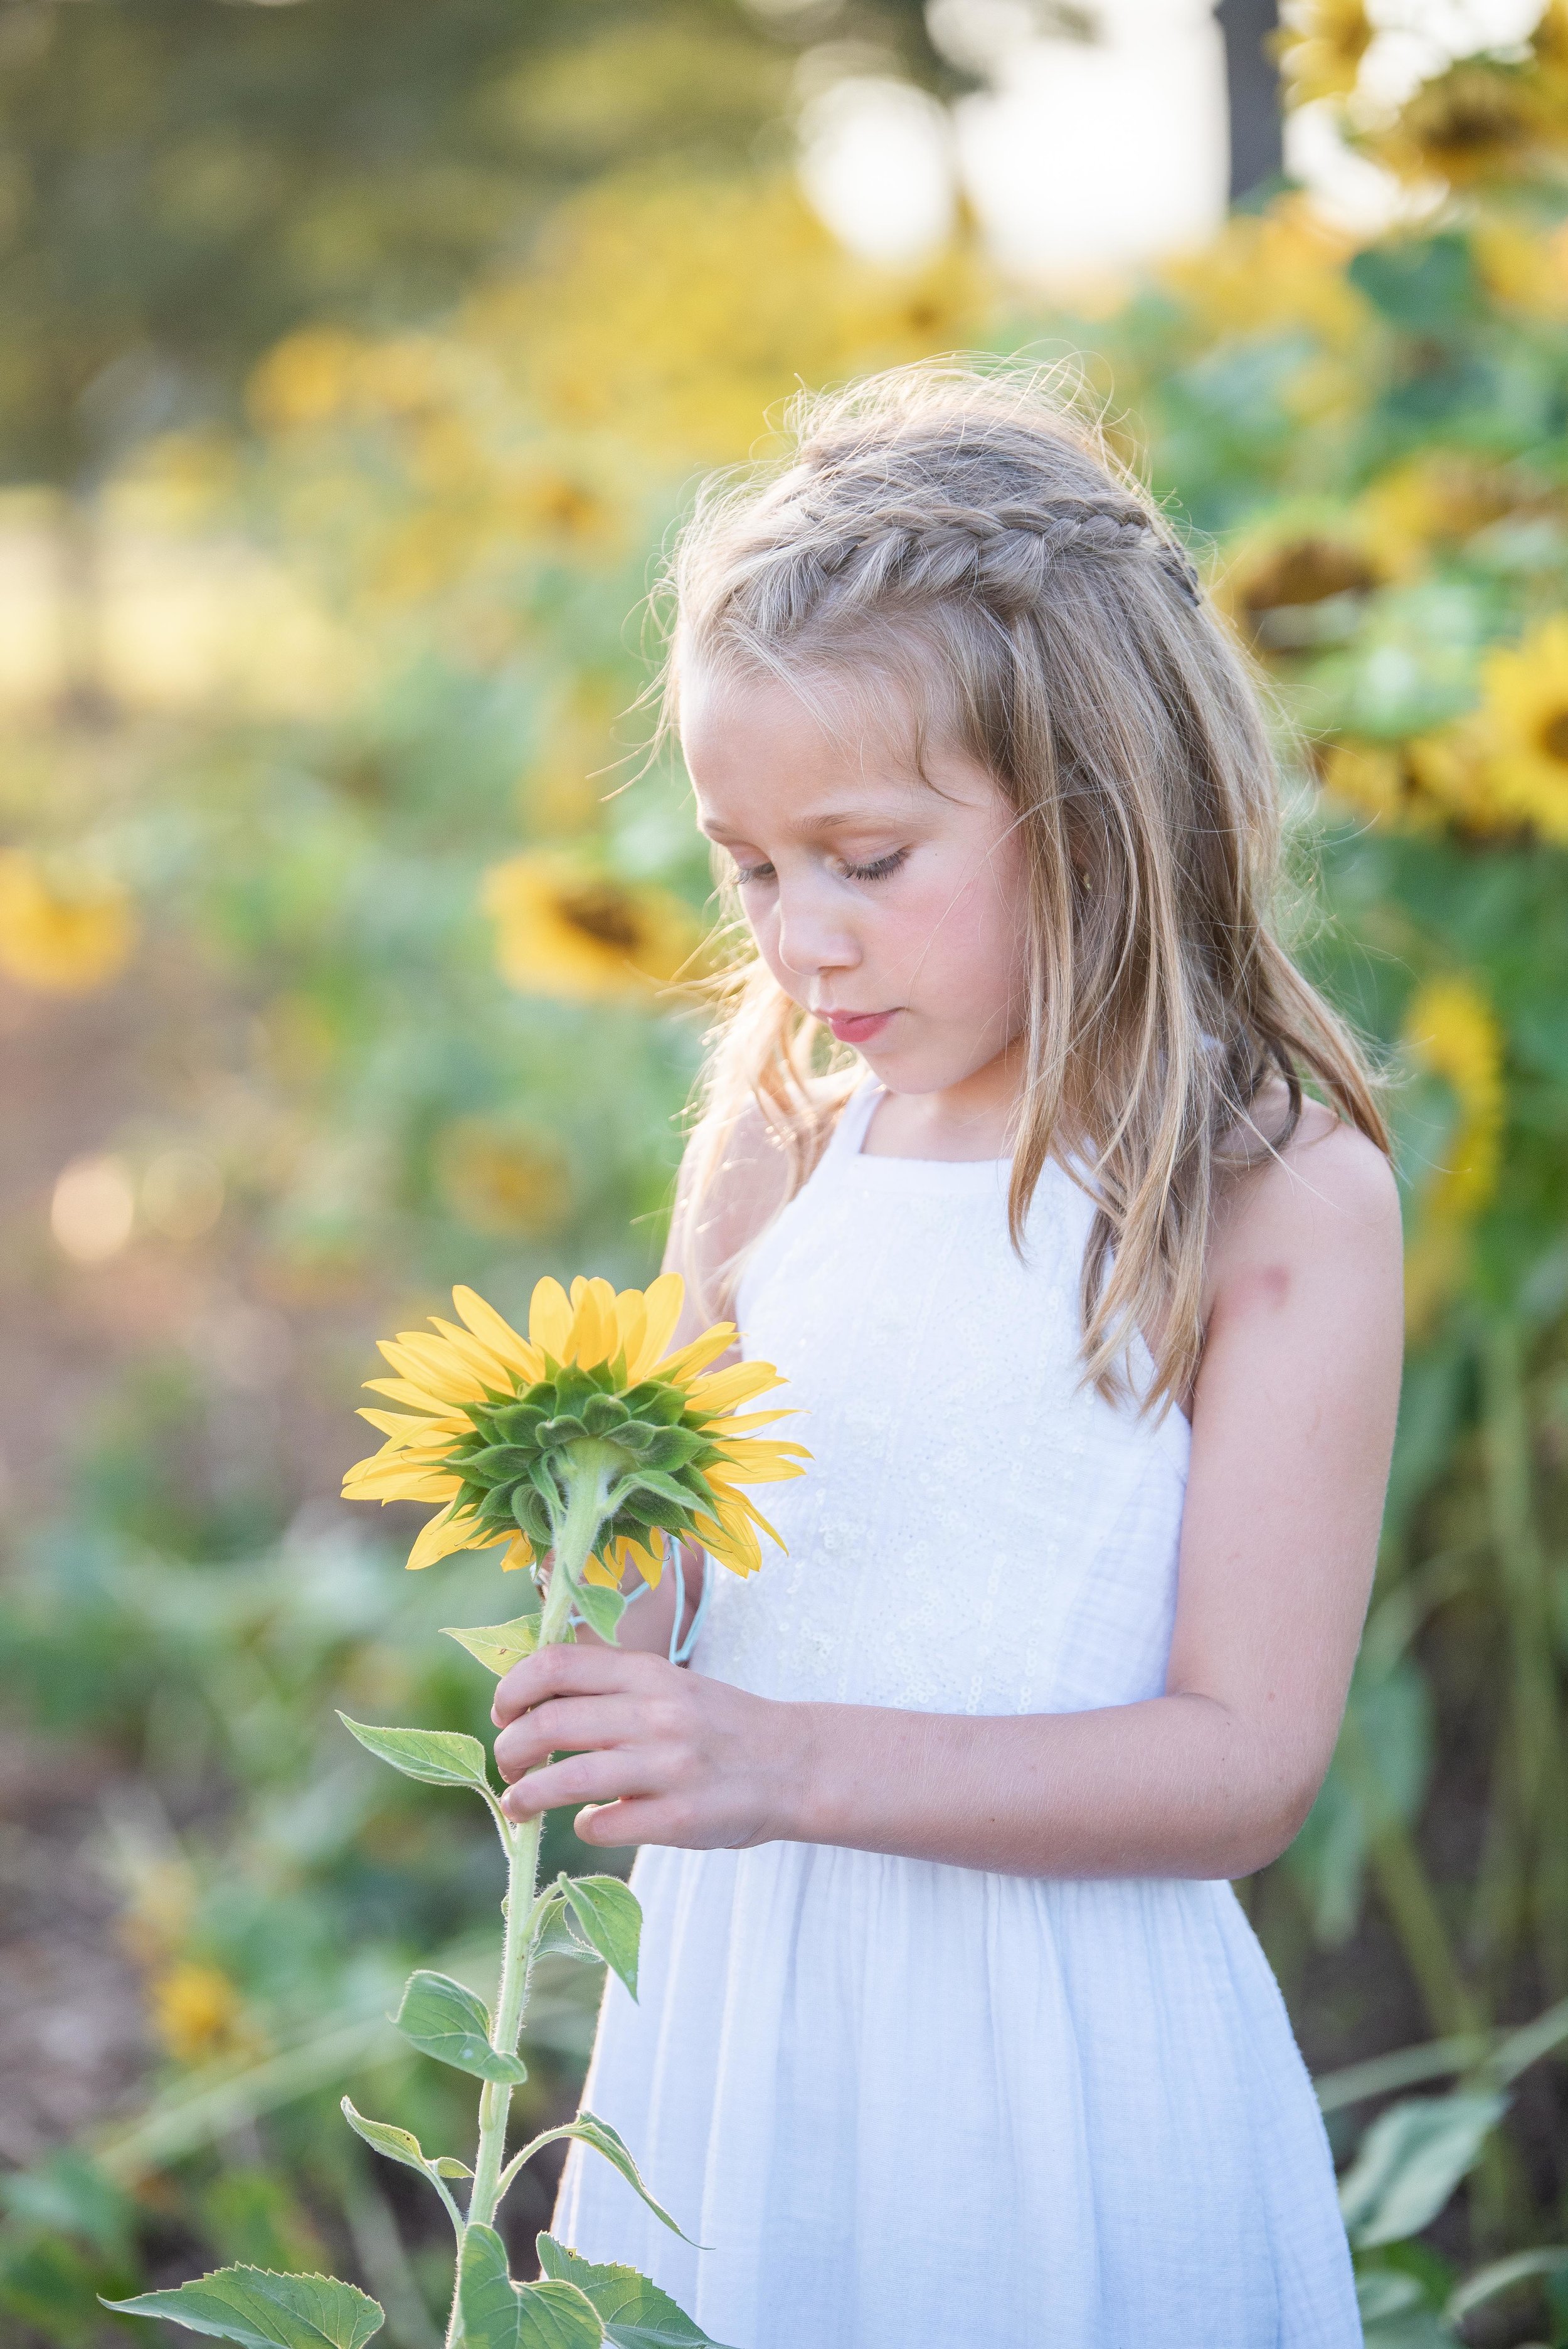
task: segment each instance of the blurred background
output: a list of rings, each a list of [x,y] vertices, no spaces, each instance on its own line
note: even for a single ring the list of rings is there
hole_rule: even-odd
[[[333,1713],[483,1729],[490,1680],[437,1629],[510,1612],[489,1559],[401,1576],[409,1526],[338,1503],[375,1335],[415,1322],[459,1278],[516,1310],[542,1271],[643,1278],[656,1262],[703,1015],[677,987],[712,914],[679,772],[645,761],[648,581],[700,471],[769,450],[791,389],[956,347],[1068,362],[1182,525],[1270,682],[1289,779],[1297,944],[1389,1061],[1408,1219],[1409,1362],[1384,1556],[1345,1735],[1325,1795],[1292,1853],[1239,1890],[1277,1969],[1341,2158],[1370,2341],[1568,2342],[1568,5],[1553,0],[4,0],[0,23],[0,2335],[32,2349],[147,2338],[96,2302],[232,2259],[356,2276],[385,2302],[396,2349],[432,2349],[449,2281],[440,2211],[347,2136],[340,2095],[445,2142],[467,2123],[464,2085],[408,2054],[384,2021],[410,1959],[484,1979],[500,1879],[482,1815],[376,1770]],[[564,1963],[538,2005],[527,2116],[572,2106],[598,1982]],[[517,2261],[548,2210],[545,2183],[516,2194]]]

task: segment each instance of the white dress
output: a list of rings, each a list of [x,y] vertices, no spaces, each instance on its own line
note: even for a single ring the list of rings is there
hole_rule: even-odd
[[[783,1841],[741,1851],[644,1850],[632,1878],[645,1910],[640,2004],[609,1980],[584,2102],[622,2131],[652,2189],[703,2251],[666,2232],[601,2158],[573,2148],[556,2230],[587,2256],[637,2265],[732,2349],[1351,2349],[1362,2337],[1325,2132],[1276,1984],[1226,1882],[1037,1879]],[[1041,1177],[1020,1262],[1006,1228],[1006,1163],[940,1163],[861,1154],[875,1085],[853,1097],[817,1171],[759,1244],[738,1300],[745,1350],[784,1371],[812,1463],[804,1478],[761,1495],[789,1547],[745,1582],[718,1568],[695,1669],[773,1698],[836,1701],[976,1716],[1074,1711],[1151,1698],[1164,1688],[1190,1434],[1179,1413],[1152,1424],[1079,1387],[1078,1278],[1091,1209],[1059,1168]]]

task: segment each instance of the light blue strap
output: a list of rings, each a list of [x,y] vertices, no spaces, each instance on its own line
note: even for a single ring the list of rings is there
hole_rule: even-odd
[[[676,1580],[676,1601],[668,1651],[669,1661],[677,1666],[687,1664],[694,1651],[707,1609],[712,1587],[713,1563],[707,1554],[703,1552],[704,1570],[702,1593],[685,1640],[680,1639],[680,1626],[685,1614],[686,1598],[683,1546],[679,1539],[666,1535],[665,1538],[665,1561],[673,1565]]]

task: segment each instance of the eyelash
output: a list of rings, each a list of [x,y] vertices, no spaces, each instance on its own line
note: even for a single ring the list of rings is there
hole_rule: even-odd
[[[861,865],[845,864],[843,870],[845,877],[861,882],[876,882],[890,877],[905,861],[909,853],[906,848],[901,848],[872,862]],[[736,878],[738,885],[745,886],[769,877],[773,870],[770,864],[763,864],[748,867],[738,866]]]

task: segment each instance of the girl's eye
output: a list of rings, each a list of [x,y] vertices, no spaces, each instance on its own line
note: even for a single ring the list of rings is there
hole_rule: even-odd
[[[750,865],[736,864],[736,881],[738,885],[744,887],[754,883],[770,880],[775,877],[775,870],[770,863],[764,862]]]
[[[874,882],[888,877],[903,864],[909,853],[906,848],[900,848],[874,861],[861,864],[846,864],[843,869],[846,877],[860,881]]]

